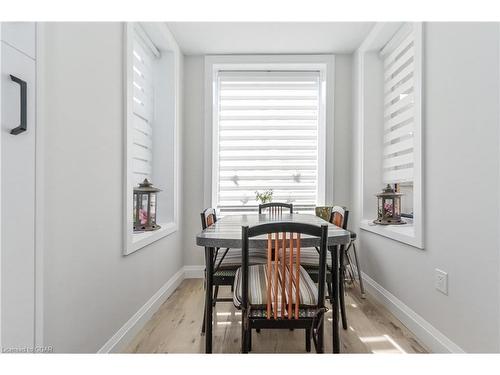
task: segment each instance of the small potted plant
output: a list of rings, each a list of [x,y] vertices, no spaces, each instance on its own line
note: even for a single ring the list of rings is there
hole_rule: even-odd
[[[259,191],[255,191],[256,196],[256,200],[262,204],[270,203],[272,200],[273,195],[273,191],[272,189],[268,189],[260,193]]]

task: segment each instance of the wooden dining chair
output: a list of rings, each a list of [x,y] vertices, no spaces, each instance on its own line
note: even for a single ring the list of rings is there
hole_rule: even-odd
[[[272,203],[259,204],[259,214],[266,213],[266,212],[271,215],[280,215],[283,213],[288,213],[292,214],[293,212],[293,204],[284,203],[278,202],[270,202]]]
[[[319,249],[313,247],[303,248],[301,259],[301,264],[313,280],[318,282],[318,278],[320,266],[319,257]],[[328,210],[330,214],[329,222],[343,229],[347,229],[349,213],[348,208],[341,206],[335,206]],[[345,304],[345,286],[342,281],[339,285],[339,302],[343,328],[347,330],[347,318]],[[330,302],[332,302],[333,295],[332,278],[333,261],[330,250],[327,253],[327,265],[326,280],[329,294]],[[345,246],[341,245],[338,250],[340,255],[339,264],[340,280],[344,280],[345,276]]]
[[[318,226],[302,223],[282,222],[261,224],[251,227],[246,226],[242,227],[242,265],[236,275],[233,296],[234,303],[237,308],[242,310],[242,353],[248,353],[251,349],[252,329],[305,329],[306,352],[311,350],[311,337],[318,353],[324,353],[324,338],[323,334],[325,306],[325,275],[328,229],[328,225]],[[300,264],[303,235],[314,236],[320,239],[319,252],[321,265],[318,278],[318,285],[313,281],[305,270]],[[267,264],[249,265],[249,239],[263,235],[267,235]]]
[[[214,289],[213,294],[213,304],[214,308],[217,302],[232,302],[232,298],[219,298],[218,295],[220,286],[229,286],[233,288],[236,271],[241,265],[241,249],[226,248],[224,249],[216,248],[215,251],[213,263],[214,267],[212,272],[213,276],[213,285]],[[206,208],[201,214],[202,231],[206,229],[217,222],[217,216],[215,208]],[[253,250],[250,259],[251,264],[265,263],[266,259],[266,255],[265,250]],[[202,331],[203,335],[205,332],[205,313],[203,316]],[[205,281],[207,271],[205,268]]]

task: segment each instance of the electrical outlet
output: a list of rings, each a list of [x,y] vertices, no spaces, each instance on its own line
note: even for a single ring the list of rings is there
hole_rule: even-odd
[[[435,271],[435,289],[439,291],[446,295],[448,295],[448,274],[445,272],[441,270],[436,268]]]

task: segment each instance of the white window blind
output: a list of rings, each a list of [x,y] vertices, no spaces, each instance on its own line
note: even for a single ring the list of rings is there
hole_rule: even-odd
[[[310,209],[316,204],[318,187],[318,137],[320,109],[320,73],[316,71],[222,71],[218,73],[216,103],[218,127],[218,151],[215,156],[217,185],[216,199],[218,208],[222,211],[242,211],[254,209],[259,204],[255,199],[255,192],[273,188],[273,201],[293,203],[296,209]]]
[[[134,120],[133,147],[132,154],[133,162],[132,169],[134,186],[141,182],[146,178],[151,180],[153,157],[152,147],[153,145],[152,135],[153,137],[154,97],[152,66],[153,54],[146,45],[140,35],[134,32],[133,51],[133,108]]]
[[[414,93],[415,60],[414,31],[410,31],[403,36],[397,33],[392,41],[393,47],[391,51],[383,55],[384,75],[384,118],[383,179],[385,183],[404,183],[413,182],[414,142],[413,138],[415,114]]]

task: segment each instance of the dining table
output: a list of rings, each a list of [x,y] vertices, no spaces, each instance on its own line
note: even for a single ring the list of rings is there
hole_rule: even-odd
[[[339,265],[341,249],[350,242],[350,232],[335,225],[313,214],[295,213],[283,213],[274,215],[266,213],[259,214],[225,215],[201,232],[196,237],[196,244],[204,248],[206,267],[206,289],[205,318],[206,322],[205,341],[205,353],[212,353],[213,298],[213,287],[214,255],[217,248],[231,248],[242,249],[242,227],[247,226],[251,227],[260,224],[280,222],[290,222],[317,225],[328,225],[328,233],[327,248],[331,252],[332,288],[332,321],[333,353],[340,353],[339,310],[339,285],[340,281]],[[267,235],[249,238],[249,248],[267,248]],[[320,238],[305,235],[301,240],[302,247],[319,247]]]

